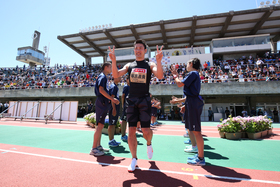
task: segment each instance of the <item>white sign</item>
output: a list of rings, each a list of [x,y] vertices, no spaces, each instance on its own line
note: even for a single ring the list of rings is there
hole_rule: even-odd
[[[196,54],[190,55],[172,56],[166,56],[162,58],[161,64],[165,66],[171,66],[169,65],[178,63],[180,66],[180,63],[185,63],[185,64],[192,58],[198,58],[200,60],[201,64],[201,67],[204,63],[205,62],[210,62],[211,66],[213,66],[213,58],[212,53],[208,53],[210,54],[199,54],[201,55]],[[154,58],[149,58],[149,61],[152,62],[157,63],[156,60],[155,56]]]
[[[200,54],[205,54],[205,48],[203,47],[195,47],[193,48],[189,48],[177,49],[163,50],[162,53],[163,51],[163,56],[178,56],[185,55]]]

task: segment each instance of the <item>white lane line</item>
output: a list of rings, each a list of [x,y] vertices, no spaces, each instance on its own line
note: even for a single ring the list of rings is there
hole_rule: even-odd
[[[211,178],[225,179],[230,180],[245,181],[252,182],[276,184],[280,184],[280,182],[278,181],[270,181],[266,180],[250,179],[243,178],[231,177],[222,176],[210,175],[199,174],[193,173],[181,172],[165,170],[154,169],[146,168],[142,168],[138,167],[135,169],[150,171],[166,173],[178,174],[183,175],[188,175],[193,176],[193,175],[202,177]],[[38,154],[31,153],[25,152],[14,151],[2,149],[0,149],[0,151],[2,151],[19,154],[34,156],[62,160],[77,162],[84,163],[88,163],[92,164],[109,166],[123,168],[127,168],[127,166],[122,165],[112,164],[97,162],[82,160],[66,158],[64,158],[53,156]]]
[[[1,127],[1,125],[4,126],[10,126],[23,127],[38,128],[52,129],[67,130],[83,131],[95,131],[95,129],[85,126],[83,127],[79,126],[63,125],[57,126],[59,125],[47,126],[50,124],[46,124],[46,126],[40,125],[42,126],[30,126],[22,125],[14,124],[16,125],[10,124],[0,124]],[[75,127],[77,128],[71,128],[67,129],[63,128],[63,126]],[[56,127],[58,128],[55,128]]]
[[[157,130],[157,128],[162,129],[160,128],[167,129],[180,129],[185,130],[185,127],[173,127],[159,126],[154,126]],[[205,129],[219,129],[216,127],[207,127],[203,126],[200,128]]]
[[[164,131],[168,131],[181,132],[182,132],[183,134],[184,130],[174,130],[160,129],[151,129],[157,132]],[[201,131],[203,132],[201,133],[206,132],[218,133],[218,129],[217,131]]]

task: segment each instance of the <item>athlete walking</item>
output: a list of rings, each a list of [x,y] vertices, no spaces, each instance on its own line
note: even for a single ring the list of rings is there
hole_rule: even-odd
[[[152,72],[157,78],[162,79],[163,77],[163,72],[161,62],[163,56],[162,51],[163,46],[159,49],[157,45],[157,51],[156,58],[157,64],[145,60],[145,54],[147,51],[147,46],[144,40],[139,39],[134,42],[134,52],[136,59],[134,62],[128,63],[121,69],[119,71],[117,68],[115,52],[115,48],[111,49],[109,46],[110,51],[109,56],[112,61],[112,73],[114,78],[120,77],[127,73],[129,77],[130,87],[129,94],[126,100],[127,110],[126,109],[127,116],[127,120],[129,124],[129,129],[128,142],[130,151],[132,155],[132,161],[128,168],[129,173],[135,170],[137,163],[137,145],[136,132],[137,122],[140,121],[143,134],[143,136],[147,142],[147,154],[149,159],[151,159],[153,155],[152,140],[153,133],[150,128],[151,116],[151,100],[149,92],[149,86]]]

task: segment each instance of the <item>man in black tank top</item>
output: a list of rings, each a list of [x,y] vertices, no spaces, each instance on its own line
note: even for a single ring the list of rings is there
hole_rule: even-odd
[[[128,140],[129,148],[131,152],[132,156],[132,161],[128,168],[129,173],[135,170],[137,163],[137,145],[136,132],[137,122],[140,121],[143,135],[147,142],[147,150],[148,158],[151,160],[153,153],[151,142],[153,134],[150,128],[151,114],[151,101],[149,93],[149,85],[152,73],[159,79],[163,79],[163,72],[161,62],[163,56],[162,51],[163,46],[159,49],[157,45],[157,52],[156,56],[157,64],[145,60],[145,53],[147,52],[147,48],[146,44],[144,40],[139,39],[134,42],[134,50],[136,61],[126,64],[123,68],[119,70],[117,69],[116,60],[114,49],[109,48],[110,51],[109,56],[112,61],[112,73],[114,78],[120,77],[127,73],[129,74],[130,89],[128,97],[126,100],[126,106],[127,120],[129,124],[129,131]]]

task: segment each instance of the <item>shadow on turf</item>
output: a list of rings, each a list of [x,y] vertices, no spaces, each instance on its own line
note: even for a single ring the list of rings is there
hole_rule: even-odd
[[[120,145],[121,146],[115,147],[111,147],[111,150],[116,153],[130,153],[130,151],[125,150],[125,147],[124,147]]]
[[[146,170],[141,170],[137,169],[134,171],[134,175],[135,179],[128,180],[123,182],[123,187],[128,187],[133,186],[136,184],[144,184],[156,187],[169,186],[175,187],[179,186],[183,186],[185,187],[192,186],[190,185],[184,181],[168,176],[164,173],[159,171],[161,169],[159,169],[154,161],[150,161],[151,166],[150,167],[148,171]]]
[[[136,138],[140,138],[144,136],[141,134],[136,133]],[[137,145],[144,145],[138,141],[137,140]],[[108,134],[102,134],[102,136],[107,136],[108,138]],[[128,142],[123,142],[126,143]]]
[[[206,157],[210,159],[214,159],[219,160],[224,159],[222,160],[227,160],[230,158],[226,157],[225,157],[217,153],[216,153],[209,151],[204,151],[205,158]]]
[[[208,145],[204,145],[204,151],[205,149],[208,150],[215,150],[215,148],[212,148],[212,147]]]
[[[209,176],[206,175],[207,178],[214,180],[225,182],[234,183],[243,181],[240,179],[251,179],[251,177],[245,174],[239,173],[232,169],[224,167],[214,165],[210,165],[212,164],[206,162],[207,166],[202,166],[202,168],[213,175],[214,175],[213,177]],[[226,178],[221,178],[221,177],[225,177]],[[214,177],[215,176],[217,177]]]

